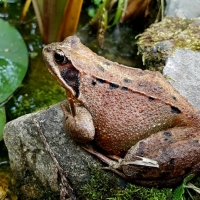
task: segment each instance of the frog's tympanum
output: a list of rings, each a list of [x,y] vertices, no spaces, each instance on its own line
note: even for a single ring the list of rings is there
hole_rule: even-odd
[[[71,137],[79,142],[87,142],[93,139],[97,145],[109,154],[124,156],[123,163],[121,169],[126,177],[136,183],[148,186],[171,186],[180,182],[186,176],[191,173],[196,174],[200,171],[200,115],[197,109],[188,103],[186,99],[177,92],[159,72],[153,72],[134,68],[130,68],[108,60],[99,56],[83,45],[76,36],[72,36],[65,39],[63,42],[53,43],[46,46],[43,51],[44,59],[49,70],[61,86],[66,89],[67,94],[71,110],[66,120]],[[127,164],[138,159],[140,160],[147,158],[147,163],[152,161],[152,165],[143,165]]]

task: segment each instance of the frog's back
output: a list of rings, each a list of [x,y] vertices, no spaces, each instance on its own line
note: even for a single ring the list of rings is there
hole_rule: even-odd
[[[146,96],[146,98],[156,99],[161,101],[164,103],[183,110],[186,108],[189,110],[198,110],[192,107],[188,102],[187,99],[181,96],[162,75],[158,72],[146,70],[140,70],[142,69],[128,67],[108,60],[103,57],[99,56],[81,43],[79,39],[75,35],[67,38],[64,42],[70,46],[69,51],[69,58],[74,66],[78,67],[79,73],[90,76],[92,80],[91,81],[95,79],[99,81],[96,82],[104,82],[120,88],[123,90],[127,89],[127,93],[133,92],[134,93],[138,93],[138,95]]]
[[[144,71],[140,69],[127,67],[98,56],[86,47],[80,43],[80,41],[73,37],[72,44],[72,49],[68,51],[68,57],[72,64],[79,72],[80,79],[78,100],[88,109],[92,116],[94,121],[96,134],[95,139],[100,147],[111,153],[120,154],[124,152],[138,141],[147,137],[151,134],[175,126],[188,125],[192,123],[193,117],[198,110],[189,104],[187,100],[178,93],[165,79],[159,72]]]

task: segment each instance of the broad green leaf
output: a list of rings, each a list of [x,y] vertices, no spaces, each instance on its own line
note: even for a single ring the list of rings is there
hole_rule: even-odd
[[[17,30],[7,22],[3,21],[5,20],[0,19],[0,25],[1,29],[0,36],[0,103],[4,102],[19,86],[21,83],[26,73],[28,65],[28,54],[26,46],[21,36]]]
[[[5,109],[4,107],[0,107],[0,142],[2,140],[3,136],[3,129],[6,122],[6,118]]]

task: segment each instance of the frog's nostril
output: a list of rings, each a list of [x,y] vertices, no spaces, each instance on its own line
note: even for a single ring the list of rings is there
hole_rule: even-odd
[[[48,46],[44,46],[43,51],[48,52],[52,52],[53,50],[52,46],[46,45]]]
[[[52,52],[53,50],[54,49],[50,46],[51,47],[48,46],[44,48],[46,49],[45,50],[48,52]]]

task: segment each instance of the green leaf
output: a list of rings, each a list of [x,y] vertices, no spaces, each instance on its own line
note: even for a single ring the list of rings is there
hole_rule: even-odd
[[[188,182],[194,178],[196,176],[193,174],[192,174],[188,175],[188,176],[184,178],[183,183],[185,186],[187,183]]]
[[[174,191],[173,196],[173,200],[181,200],[182,196],[184,193],[184,187],[182,183],[181,185],[177,187]]]
[[[118,2],[117,11],[116,11],[114,20],[111,26],[109,27],[113,26],[118,23],[121,17],[121,16],[123,9],[124,0],[118,0]]]
[[[3,21],[5,20],[0,19],[0,25],[1,29],[0,38],[0,103],[4,102],[19,86],[21,83],[26,73],[28,65],[28,54],[26,46],[21,36],[17,30],[7,22]]]
[[[173,199],[174,200],[181,200],[183,195],[185,191],[186,183],[194,178],[195,175],[193,174],[192,174],[188,175],[188,176],[184,178],[183,183],[174,190]]]
[[[6,122],[6,118],[5,109],[4,107],[0,107],[0,142],[2,140],[3,136],[3,129]]]

